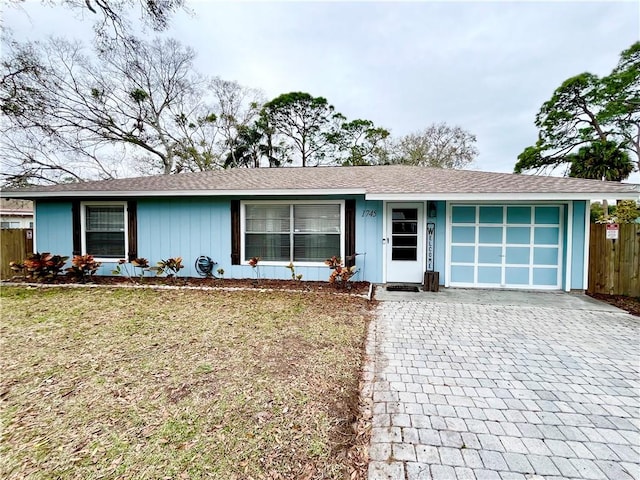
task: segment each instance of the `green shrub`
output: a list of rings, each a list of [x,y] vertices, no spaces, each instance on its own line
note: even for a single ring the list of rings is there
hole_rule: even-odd
[[[156,267],[151,267],[150,270],[155,270],[157,275],[165,274],[168,277],[177,277],[180,270],[184,268],[184,266],[182,263],[182,257],[178,257],[174,258],[169,258],[166,260],[162,260],[158,262]]]

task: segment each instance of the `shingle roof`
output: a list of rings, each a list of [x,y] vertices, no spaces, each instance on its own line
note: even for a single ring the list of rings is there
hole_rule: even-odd
[[[515,200],[521,194],[556,194],[559,199],[565,194],[604,195],[635,194],[640,195],[640,186],[636,185],[561,177],[522,175],[465,170],[457,170],[397,165],[387,166],[338,167],[308,167],[244,169],[240,168],[205,172],[152,176],[56,185],[16,190],[4,190],[3,196],[22,198],[80,196],[86,196],[205,195],[251,194],[260,195],[274,193],[317,194],[321,191],[331,190],[335,193],[360,193],[368,196],[401,195],[442,195],[446,197],[463,194],[512,194]]]

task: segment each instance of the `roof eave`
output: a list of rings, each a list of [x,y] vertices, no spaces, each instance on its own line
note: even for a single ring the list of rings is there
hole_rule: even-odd
[[[364,195],[366,192],[364,188],[348,188],[346,189],[282,189],[260,190],[175,190],[123,191],[91,191],[87,190],[77,191],[47,191],[3,192],[2,196],[6,198],[33,199],[56,198],[128,198],[151,197],[205,197],[254,196],[309,196],[332,195]]]
[[[365,196],[365,200],[404,201],[482,201],[544,201],[552,200],[556,201],[561,200],[599,200],[606,198],[621,200],[629,199],[634,200],[640,200],[640,192],[627,192],[521,192],[467,193],[372,193]]]

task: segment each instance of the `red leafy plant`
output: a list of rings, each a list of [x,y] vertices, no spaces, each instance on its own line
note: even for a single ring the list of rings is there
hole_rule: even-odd
[[[67,275],[83,283],[93,276],[101,265],[101,262],[96,262],[92,255],[75,255],[72,259],[72,266],[66,269]]]
[[[329,283],[335,285],[336,287],[347,288],[348,282],[357,272],[357,269],[355,265],[349,267],[344,265],[340,257],[333,256],[324,262],[332,271],[329,278]]]
[[[39,282],[50,281],[54,280],[62,270],[66,261],[68,260],[68,256],[53,255],[48,252],[42,253],[30,253],[22,263],[18,262],[10,262],[11,269],[16,272],[23,272],[27,279],[32,279]]]

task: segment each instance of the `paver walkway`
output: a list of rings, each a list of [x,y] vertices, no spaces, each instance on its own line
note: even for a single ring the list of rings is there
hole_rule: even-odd
[[[436,294],[386,295],[370,328],[367,349],[369,361],[365,370],[364,396],[370,398],[373,412],[368,479],[484,479],[507,480],[544,479],[640,479],[640,319],[586,297],[566,294],[450,291]]]

